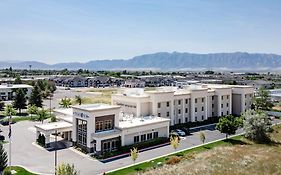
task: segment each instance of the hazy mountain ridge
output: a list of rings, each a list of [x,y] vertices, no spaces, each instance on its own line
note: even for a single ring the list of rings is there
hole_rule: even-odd
[[[244,52],[226,53],[199,54],[189,53],[183,53],[175,52],[171,53],[165,52],[157,52],[159,53],[140,55],[127,60],[123,59],[109,60],[99,60],[91,61],[84,63],[77,62],[63,63],[59,63],[51,65],[36,61],[8,62],[0,61],[0,68],[5,68],[12,67],[15,69],[29,69],[29,65],[32,65],[32,69],[77,69],[81,68],[84,69],[95,70],[130,69],[150,69],[150,68],[162,70],[167,70],[202,69],[230,69],[228,70],[237,69],[252,69],[257,70],[272,69],[281,67],[281,55],[271,54],[249,53]]]

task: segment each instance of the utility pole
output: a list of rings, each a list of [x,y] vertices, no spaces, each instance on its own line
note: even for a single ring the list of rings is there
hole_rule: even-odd
[[[57,170],[56,172],[57,168],[57,148],[55,147],[55,175],[57,175]],[[55,145],[56,147],[57,141],[57,130],[56,128],[55,136]],[[56,125],[54,126],[56,127]]]
[[[11,142],[12,144],[11,135],[11,130],[12,118],[12,114],[10,110],[9,124],[9,168],[11,173]]]

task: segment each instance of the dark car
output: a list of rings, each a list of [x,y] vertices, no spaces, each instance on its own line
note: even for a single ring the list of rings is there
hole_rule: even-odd
[[[190,129],[185,127],[180,129],[186,133],[186,135],[190,135]]]

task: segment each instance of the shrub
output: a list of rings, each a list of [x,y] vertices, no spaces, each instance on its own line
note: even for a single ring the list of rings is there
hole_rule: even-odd
[[[169,158],[166,162],[166,164],[173,165],[179,163],[181,160],[181,158],[177,156],[173,156],[169,157]]]
[[[3,173],[3,175],[12,175],[11,171],[9,169],[5,169]]]

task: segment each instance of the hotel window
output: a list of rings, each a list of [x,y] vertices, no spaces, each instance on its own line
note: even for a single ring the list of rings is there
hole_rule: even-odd
[[[247,95],[245,93],[245,98],[247,98]]]
[[[158,108],[161,108],[161,103],[158,103]]]
[[[146,134],[142,134],[144,135],[141,135],[141,141],[145,141],[146,139]]]
[[[181,114],[181,110],[179,108],[178,110],[178,114]]]
[[[197,103],[197,99],[195,99],[195,103]]]
[[[167,107],[171,106],[170,105],[169,101],[168,103],[167,101]]]
[[[248,95],[251,97],[252,97],[252,94]]]
[[[195,112],[197,112],[197,107],[195,107]]]
[[[185,113],[188,113],[188,108],[185,108]]]
[[[158,117],[161,117],[161,113],[158,113]]]
[[[139,141],[139,136],[134,136],[134,143],[138,143]]]
[[[229,99],[229,95],[227,95],[227,99]]]
[[[202,120],[204,120],[204,116],[202,114]]]
[[[178,124],[182,123],[181,122],[181,119],[178,119]]]
[[[227,115],[229,115],[229,111],[227,111]]]
[[[197,121],[197,116],[195,116],[195,121]]]
[[[110,142],[104,142],[103,145],[103,151],[109,151],[110,149]]]
[[[185,104],[188,104],[188,99],[185,99]]]
[[[214,116],[214,112],[212,112],[212,118]]]
[[[214,100],[214,96],[212,96],[212,100]]]
[[[229,103],[227,103],[226,106],[229,107]]]
[[[117,148],[118,142],[119,141],[115,140],[113,142],[112,140],[112,145],[111,149],[114,150],[118,149]]]
[[[214,104],[212,104],[212,108],[214,108]]]
[[[170,116],[168,111],[167,113],[167,117],[169,117]]]
[[[223,96],[221,96],[221,100],[223,100]]]
[[[188,118],[186,116],[185,121],[186,124],[188,122]]]
[[[221,116],[223,116],[223,112],[221,112]]]
[[[158,138],[158,132],[154,132],[153,134],[153,138]]]
[[[181,105],[181,100],[178,100],[178,105]]]
[[[152,133],[148,133],[147,136],[147,140],[151,140],[152,138]]]
[[[85,146],[86,146],[87,142],[87,121],[79,119],[76,120],[77,126],[77,131],[78,141],[77,139],[78,144]]]
[[[221,108],[223,108],[223,104],[221,104]]]
[[[112,121],[110,120],[105,120],[105,130],[109,130],[112,129]]]
[[[202,103],[204,103],[204,98],[202,98]]]
[[[103,122],[101,121],[97,121],[96,124],[96,132],[102,131],[103,130],[102,125],[103,127]]]
[[[202,107],[202,111],[204,111],[204,107]]]

